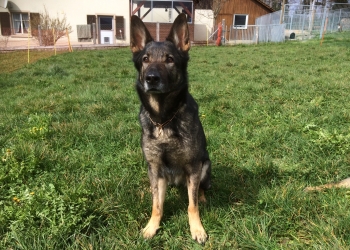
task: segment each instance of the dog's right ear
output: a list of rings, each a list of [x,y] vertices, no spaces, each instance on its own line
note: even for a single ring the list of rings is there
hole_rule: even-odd
[[[130,47],[132,52],[135,53],[140,51],[144,48],[146,44],[152,41],[153,41],[153,39],[150,34],[143,22],[142,22],[140,18],[135,15],[134,14],[131,18],[130,34],[131,38],[130,37],[131,42]]]

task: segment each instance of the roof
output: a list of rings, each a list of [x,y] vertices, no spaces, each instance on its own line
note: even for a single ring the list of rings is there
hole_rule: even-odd
[[[198,0],[194,0],[192,1],[196,4],[199,4],[201,2],[205,2],[206,4],[200,7],[204,7],[206,9],[211,9],[212,3],[213,0],[209,1]],[[274,12],[275,10],[263,1],[261,0],[256,0],[254,1],[268,9],[269,11]]]
[[[267,4],[261,0],[254,0],[259,3],[268,9],[272,12],[276,11],[275,10]]]

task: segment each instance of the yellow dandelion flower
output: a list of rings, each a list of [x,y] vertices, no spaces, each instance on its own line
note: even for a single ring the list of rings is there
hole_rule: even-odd
[[[20,201],[20,199],[16,197],[14,197],[13,200],[14,202],[19,203]]]

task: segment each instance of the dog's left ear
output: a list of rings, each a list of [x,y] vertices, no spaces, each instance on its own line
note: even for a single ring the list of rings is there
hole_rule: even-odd
[[[187,19],[185,14],[181,13],[175,20],[173,24],[170,32],[166,40],[171,42],[175,44],[176,47],[182,51],[186,52],[189,51],[190,47],[190,41],[189,30],[187,22]]]
[[[153,41],[153,39],[145,25],[140,18],[135,15],[131,17],[130,34],[130,41],[131,39],[130,47],[133,53],[139,52],[140,51],[144,48],[146,44],[152,41]]]

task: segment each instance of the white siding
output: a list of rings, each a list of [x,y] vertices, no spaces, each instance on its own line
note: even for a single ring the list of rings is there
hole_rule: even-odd
[[[7,7],[10,12],[26,12],[39,13],[44,11],[45,7],[52,17],[53,17],[66,15],[67,21],[72,27],[73,31],[70,35],[70,39],[74,42],[78,40],[76,29],[77,25],[87,24],[87,15],[94,15],[123,16],[124,18],[125,38],[124,43],[129,43],[129,23],[130,19],[129,0],[11,0]],[[7,11],[6,9],[0,8],[1,12]]]

